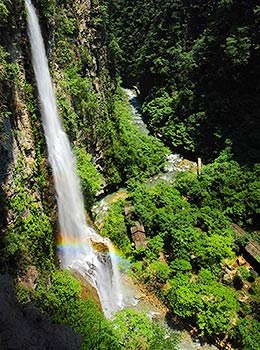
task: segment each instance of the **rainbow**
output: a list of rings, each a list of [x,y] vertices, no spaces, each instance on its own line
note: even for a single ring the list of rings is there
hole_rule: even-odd
[[[58,250],[66,250],[78,248],[82,247],[82,241],[74,238],[70,239],[65,239],[61,237],[59,237],[57,241],[57,246]]]
[[[73,238],[74,239],[65,239],[59,235],[58,239],[57,240],[57,247],[58,251],[62,252],[67,251],[83,248],[85,244],[89,244],[89,242],[87,240],[83,245],[81,240]],[[122,262],[128,261],[126,259],[122,258],[122,257],[119,252],[117,252],[114,250],[112,254],[117,260],[117,261]],[[110,254],[112,253],[107,252],[109,251],[105,252],[104,251],[101,253],[106,254]]]

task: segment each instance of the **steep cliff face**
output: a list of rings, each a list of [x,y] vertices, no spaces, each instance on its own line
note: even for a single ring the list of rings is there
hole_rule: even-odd
[[[1,90],[0,94],[1,104],[1,127],[0,131],[1,135],[0,143],[1,151],[1,256],[1,272],[17,273],[31,264],[35,264],[39,267],[45,265],[40,262],[41,250],[45,250],[47,254],[47,262],[46,267],[50,268],[53,257],[53,246],[51,233],[53,224],[51,217],[50,206],[54,205],[53,201],[48,203],[48,195],[53,192],[52,187],[47,181],[49,173],[46,163],[46,155],[41,128],[38,118],[39,114],[34,100],[33,91],[28,81],[32,76],[32,70],[28,64],[29,60],[28,44],[26,38],[26,29],[25,18],[22,3],[14,5],[6,1],[6,16],[2,22],[1,31]],[[39,236],[39,242],[35,237]]]
[[[0,135],[1,163],[0,168],[1,194],[1,220],[1,272],[8,272],[21,275],[33,264],[41,271],[51,271],[54,263],[54,244],[56,228],[56,205],[51,173],[47,160],[46,147],[41,124],[34,75],[32,69],[26,27],[26,17],[23,0],[15,4],[5,0],[0,4],[4,10],[0,14],[2,18],[1,25],[0,60],[0,96],[1,104]],[[105,120],[109,107],[105,91],[110,91],[113,85],[106,76],[106,54],[104,44],[104,38],[100,24],[100,8],[95,1],[34,1],[38,10],[56,92],[60,114],[72,143],[79,146],[84,150],[92,153],[96,160],[103,159],[98,142],[103,117]]]
[[[52,317],[55,312],[59,313],[59,306],[53,306],[53,300],[60,300],[61,296],[56,297],[56,293],[65,293],[67,298],[78,299],[69,314],[76,312],[80,304],[85,313],[90,304],[79,301],[79,286],[70,279],[64,286],[59,284],[63,277],[63,273],[54,278],[59,263],[56,257],[56,239],[58,234],[57,215],[57,208],[51,170],[48,163],[46,146],[41,121],[37,90],[31,62],[30,46],[28,42],[25,7],[23,1],[0,0],[0,113],[0,232],[0,274],[9,273],[14,277],[20,301],[27,302],[33,299],[42,312],[48,312]],[[112,105],[109,96],[113,86],[106,69],[106,52],[103,32],[100,22],[100,8],[95,1],[73,1],[39,0],[34,2],[38,11],[50,67],[57,96],[59,111],[72,145],[77,146],[86,162],[90,163],[93,158],[103,170],[100,135],[103,130],[103,120],[108,120],[108,110]],[[29,334],[38,330],[41,317],[36,313],[36,321],[24,314],[25,309],[16,304],[12,286],[7,285],[7,292],[12,294],[12,300],[8,305],[1,301],[7,298],[1,290],[0,306],[4,307],[0,323],[9,325],[9,333],[16,334],[18,328],[24,327],[24,336],[20,344],[33,342]],[[80,339],[67,329],[58,328],[47,321],[39,337],[56,349],[79,348]],[[13,335],[3,346],[16,345]],[[11,316],[6,314],[15,315],[19,318],[16,327]],[[63,322],[63,316],[56,316],[55,322]],[[53,330],[53,337],[47,336],[48,329]],[[2,331],[0,338],[6,337],[6,332]],[[66,320],[67,325],[74,322]],[[90,313],[96,313],[94,307]],[[71,342],[66,344],[66,339]]]

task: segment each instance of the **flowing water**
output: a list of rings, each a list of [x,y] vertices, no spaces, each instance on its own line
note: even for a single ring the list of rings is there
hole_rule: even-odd
[[[39,97],[43,124],[48,150],[49,161],[52,167],[57,196],[60,231],[62,242],[59,248],[62,267],[74,270],[82,275],[90,283],[95,287],[99,296],[105,316],[110,317],[118,310],[122,308],[123,300],[117,264],[112,245],[110,241],[101,237],[86,223],[84,209],[79,180],[76,174],[75,161],[68,139],[64,131],[58,115],[56,101],[53,89],[43,42],[39,25],[35,10],[30,0],[25,0],[28,14],[28,31],[31,44],[33,65],[39,93]],[[180,346],[181,350],[194,350],[200,348],[200,344],[189,339],[183,340]],[[128,298],[130,307],[139,303],[136,293],[133,287],[131,286]],[[142,309],[147,309],[151,315],[158,314],[158,310],[152,310],[150,305],[141,306]],[[101,249],[109,252],[103,253],[92,248],[95,243],[104,247]],[[140,122],[139,116],[141,111],[133,109],[137,107],[132,105],[132,111],[136,111],[135,117],[137,118],[136,123]],[[209,349],[208,345],[206,348],[202,347],[201,349]],[[131,94],[128,99],[133,99]],[[134,299],[138,301],[135,304]]]
[[[129,303],[129,307],[144,311],[152,318],[155,316],[155,318],[163,320],[167,324],[164,318],[165,316],[162,307],[158,307],[160,302],[156,301],[150,302],[146,295],[142,293],[138,290],[138,286],[133,285],[129,280],[127,284],[128,289],[125,291],[126,299],[125,304]],[[159,181],[163,180],[171,183],[174,179],[177,172],[188,171],[190,170],[197,171],[197,163],[183,159],[179,154],[169,154],[167,157],[167,164],[166,164],[163,172],[155,176],[151,177],[147,183],[147,185],[154,184]],[[181,335],[181,339],[178,345],[178,350],[217,350],[216,346],[207,343],[195,337],[193,337],[185,330],[177,331],[178,325],[171,324],[170,327],[174,332],[176,331]],[[141,106],[138,97],[134,91],[130,89],[124,89],[125,92],[128,98],[132,113],[133,121],[137,128],[145,134],[149,134],[147,127],[142,118],[141,111]],[[104,209],[108,210],[112,195],[103,198],[102,203]],[[97,207],[96,210],[98,212]]]
[[[80,182],[76,172],[75,159],[71,149],[69,141],[65,133],[60,119],[58,113],[57,106],[43,41],[39,23],[35,9],[30,0],[25,0],[28,17],[28,32],[31,46],[32,60],[39,96],[43,126],[48,150],[48,158],[52,168],[57,197],[58,207],[59,225],[61,240],[59,250],[62,267],[80,273],[90,284],[96,288],[101,304],[104,313],[106,317],[110,317],[122,307],[122,297],[119,273],[112,245],[110,241],[101,237],[86,223],[83,200],[80,188]],[[97,251],[92,246],[96,243],[101,247],[101,251]]]
[[[144,134],[149,135],[150,133],[147,127],[142,118],[141,112],[141,108],[140,103],[138,99],[138,97],[134,90],[127,88],[122,89],[124,90],[128,98],[130,105],[132,115],[134,124],[136,125],[138,129],[144,133]]]
[[[194,169],[195,171],[198,165],[194,162],[184,159],[178,154],[169,154],[166,156],[167,162],[162,172],[150,178],[147,182],[153,184],[160,180],[164,180],[168,182],[174,181],[177,172],[188,171]],[[123,88],[126,94],[130,105],[134,125],[144,134],[149,135],[150,133],[147,126],[143,120],[141,112],[141,105],[137,95],[134,90],[127,88]]]

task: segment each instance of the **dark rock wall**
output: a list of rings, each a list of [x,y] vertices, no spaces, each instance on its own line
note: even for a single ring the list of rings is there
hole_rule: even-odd
[[[81,339],[70,327],[63,325],[58,325],[52,324],[48,315],[42,314],[39,313],[32,303],[26,305],[22,305],[18,303],[15,295],[15,291],[11,276],[7,275],[0,275],[0,348],[3,350],[11,349],[42,350],[76,350],[80,349]]]

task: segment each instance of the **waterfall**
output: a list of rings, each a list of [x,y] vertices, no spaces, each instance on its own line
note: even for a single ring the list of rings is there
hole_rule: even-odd
[[[67,268],[73,271],[80,273],[90,284],[96,288],[105,317],[110,317],[122,307],[122,296],[120,283],[119,272],[116,261],[111,242],[107,239],[103,238],[98,234],[86,223],[83,200],[80,187],[80,182],[76,172],[75,159],[71,149],[69,141],[65,133],[60,119],[58,113],[57,105],[49,69],[42,36],[39,23],[35,9],[30,0],[25,0],[26,7],[28,15],[28,33],[31,46],[32,62],[38,89],[42,120],[48,151],[48,158],[52,168],[58,204],[59,227],[62,243],[59,251],[62,268]],[[102,247],[101,251],[98,251],[93,248],[95,244]]]

